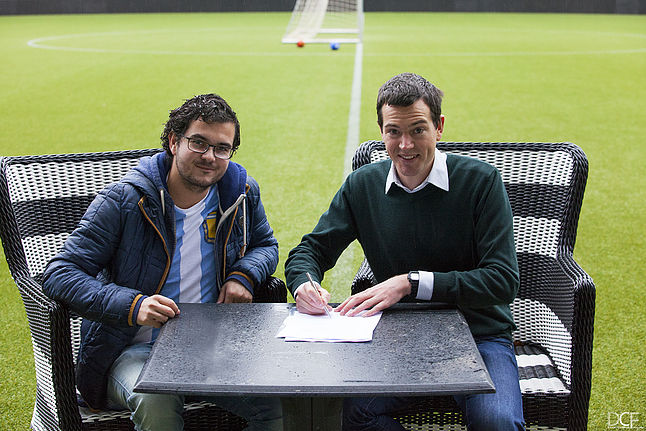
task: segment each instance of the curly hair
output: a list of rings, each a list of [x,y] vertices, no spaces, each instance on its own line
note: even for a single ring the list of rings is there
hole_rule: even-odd
[[[234,123],[235,127],[235,133],[232,151],[237,150],[240,144],[240,126],[235,112],[223,98],[216,94],[211,93],[196,96],[187,100],[178,108],[171,111],[161,136],[162,146],[166,151],[168,155],[172,156],[169,146],[169,136],[172,131],[177,135],[183,135],[188,128],[191,122],[200,119],[205,122],[210,123]]]
[[[432,121],[435,127],[439,127],[441,114],[441,107],[443,92],[424,78],[419,75],[412,73],[402,73],[393,77],[383,84],[379,90],[377,100],[377,108],[378,124],[381,130],[383,126],[382,108],[385,104],[393,106],[410,106],[421,98],[429,107]]]

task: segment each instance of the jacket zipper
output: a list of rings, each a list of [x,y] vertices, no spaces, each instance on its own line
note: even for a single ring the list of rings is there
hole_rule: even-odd
[[[170,254],[167,247],[166,241],[161,233],[156,226],[152,221],[148,215],[143,207],[143,201],[145,197],[143,197],[139,200],[138,205],[142,213],[146,219],[158,234],[162,242],[167,258],[167,263],[163,274],[159,284],[156,290],[155,294],[158,294],[161,290],[165,282],[170,269],[171,261]]]

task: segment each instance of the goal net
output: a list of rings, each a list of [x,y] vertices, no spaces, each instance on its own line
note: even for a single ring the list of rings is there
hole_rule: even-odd
[[[282,43],[296,43],[300,41],[307,43],[328,43],[332,42],[345,43],[357,43],[362,40],[363,20],[363,0],[296,0],[292,15],[285,34],[282,39]]]

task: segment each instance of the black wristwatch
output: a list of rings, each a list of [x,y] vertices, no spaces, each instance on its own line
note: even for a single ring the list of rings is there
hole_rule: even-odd
[[[410,297],[414,299],[417,297],[420,275],[418,271],[412,271],[410,272],[409,272],[407,277],[409,282],[411,286],[411,290]]]

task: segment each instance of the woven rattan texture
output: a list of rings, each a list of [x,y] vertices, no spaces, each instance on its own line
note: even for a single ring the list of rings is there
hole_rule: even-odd
[[[69,310],[43,295],[40,283],[46,263],[58,251],[77,224],[95,195],[107,185],[121,179],[138,161],[140,157],[157,153],[157,149],[144,150],[44,156],[8,157],[0,158],[0,234],[9,268],[19,290],[25,306],[31,334],[36,374],[36,400],[31,426],[37,431],[72,430],[133,430],[128,412],[103,412],[93,413],[86,409],[79,410],[76,395],[74,368],[76,354],[80,341],[80,318],[70,315]],[[245,425],[244,420],[208,403],[186,404],[184,416],[186,430],[242,430]],[[286,302],[286,287],[280,279],[272,278],[256,289],[255,302]]]
[[[472,143],[440,142],[437,147],[444,152],[477,158],[493,165],[500,171],[512,206],[515,237],[521,281],[519,293],[511,308],[518,328],[514,333],[527,429],[586,429],[590,388],[594,306],[594,286],[591,279],[574,260],[572,254],[575,242],[579,214],[587,177],[587,160],[580,148],[570,143]],[[401,419],[414,424],[410,429],[449,429],[462,423],[462,416],[450,397],[429,399],[410,408]],[[355,170],[366,164],[389,159],[384,144],[379,141],[367,141],[356,150],[352,165]],[[365,259],[354,278],[352,289],[353,293],[374,285],[376,281]],[[433,422],[430,428],[420,422]]]

